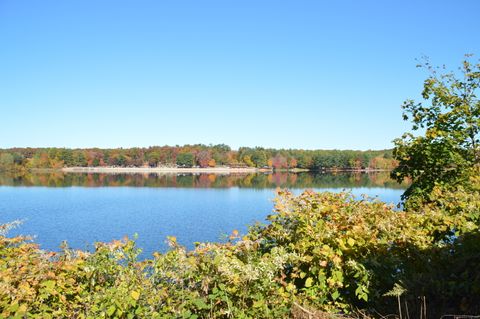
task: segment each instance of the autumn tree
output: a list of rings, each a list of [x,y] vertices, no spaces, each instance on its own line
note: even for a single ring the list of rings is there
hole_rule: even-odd
[[[445,68],[433,67],[426,58],[419,66],[427,70],[429,75],[424,82],[422,94],[423,102],[418,102],[411,100],[404,101],[403,107],[403,119],[412,122],[412,131],[419,131],[423,133],[417,136],[407,133],[395,140],[394,157],[399,161],[399,165],[392,173],[392,177],[400,181],[406,178],[410,178],[412,183],[403,196],[404,200],[417,196],[426,200],[435,185],[439,184],[454,186],[467,180],[472,168],[479,165],[480,160],[479,145],[480,104],[477,94],[480,83],[480,64],[471,62],[471,56],[467,55],[457,72],[446,72]]]
[[[296,168],[298,164],[298,161],[294,158],[290,158],[289,160],[288,167],[291,168]]]
[[[213,158],[209,160],[208,163],[208,167],[215,167],[216,165],[216,163],[215,158],[214,160]]]
[[[276,156],[272,158],[272,165],[274,169],[284,169],[288,168],[288,162],[286,158],[282,155],[281,154],[277,154]]]
[[[212,158],[210,152],[207,150],[202,150],[196,154],[196,161],[199,166],[203,168],[208,167],[209,167],[209,164]]]
[[[1,154],[0,155],[0,171],[8,171],[13,169],[14,165],[14,158],[12,154],[8,153],[3,153]]]
[[[136,167],[143,166],[145,160],[144,156],[144,152],[143,149],[139,148],[130,148],[132,149],[127,149],[127,153],[126,154],[128,159],[127,161],[127,165],[130,166],[134,166]]]
[[[109,165],[122,167],[126,165],[127,160],[125,156],[123,154],[115,152],[115,153],[110,156],[109,161]]]
[[[195,144],[197,145],[171,146],[154,146],[146,148],[90,149],[44,148],[19,148],[0,150],[1,153],[7,153],[14,156],[15,164],[23,167],[38,168],[70,167],[103,166],[107,165],[124,167],[129,166],[138,167],[146,165],[153,167],[161,165],[175,166],[177,155],[183,153],[189,153],[193,155],[196,162],[203,167],[221,165],[228,165],[234,167],[242,167],[246,166],[255,167],[273,167],[273,161],[278,153],[287,160],[287,166],[276,164],[279,168],[295,167],[311,169],[324,169],[356,167],[362,162],[362,167],[366,167],[372,158],[384,156],[386,151],[348,151],[330,150],[274,149],[242,147],[237,151],[224,144],[212,145]],[[394,159],[389,159],[393,164]]]

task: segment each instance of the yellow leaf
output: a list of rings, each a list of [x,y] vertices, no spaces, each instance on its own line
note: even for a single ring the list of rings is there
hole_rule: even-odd
[[[27,309],[27,305],[25,304],[21,304],[16,313],[18,315],[22,315],[26,313]]]
[[[350,246],[354,246],[355,242],[356,241],[352,238],[348,238],[347,242]]]
[[[132,291],[130,294],[131,296],[134,300],[138,300],[140,296],[140,293],[136,291]]]

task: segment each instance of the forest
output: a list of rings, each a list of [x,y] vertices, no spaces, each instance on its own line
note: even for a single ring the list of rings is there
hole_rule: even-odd
[[[280,169],[291,169],[296,168],[314,170],[344,170],[375,169],[390,170],[396,166],[396,160],[393,159],[391,150],[365,151],[343,150],[312,150],[290,149],[271,149],[259,147],[252,148],[242,147],[237,150],[233,150],[228,146],[223,144],[215,145],[197,145],[171,146],[154,146],[146,148],[128,148],[106,149],[93,148],[87,149],[52,148],[22,148],[0,149],[0,170],[17,170],[25,168],[31,169],[74,167],[192,167],[214,167],[218,166],[267,168]]]

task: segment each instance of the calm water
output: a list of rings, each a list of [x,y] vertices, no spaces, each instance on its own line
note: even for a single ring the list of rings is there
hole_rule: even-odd
[[[0,223],[20,219],[25,221],[21,227],[12,231],[10,235],[24,234],[36,236],[36,241],[46,250],[57,250],[62,240],[67,240],[71,248],[90,248],[95,241],[109,241],[138,233],[138,245],[144,249],[144,257],[155,251],[165,251],[165,236],[176,236],[179,242],[191,248],[196,241],[219,241],[226,234],[235,229],[245,233],[248,224],[263,220],[272,212],[275,187],[287,187],[298,193],[307,188],[318,190],[338,191],[349,189],[356,195],[365,194],[378,197],[387,202],[397,203],[404,188],[389,179],[387,174],[287,174],[214,175],[210,174],[189,175],[121,174],[117,175],[95,174],[44,174],[21,176],[0,176]]]

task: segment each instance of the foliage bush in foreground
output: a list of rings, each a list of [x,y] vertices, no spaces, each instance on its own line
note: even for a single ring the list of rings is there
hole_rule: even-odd
[[[353,199],[351,194],[316,193],[309,190],[296,197],[287,191],[279,191],[275,206],[275,213],[268,217],[269,224],[253,226],[243,238],[233,232],[228,243],[204,243],[189,252],[177,244],[175,238],[169,238],[171,249],[163,254],[157,252],[151,260],[137,260],[140,250],[135,247],[135,242],[127,239],[106,244],[98,242],[94,253],[63,248],[60,253],[42,251],[26,237],[7,238],[4,233],[10,225],[4,225],[0,234],[0,316],[17,318],[285,318],[293,316],[293,308],[348,314],[362,309],[371,314],[376,310],[386,314],[397,311],[396,299],[384,297],[395,285],[401,285],[406,292],[402,298],[412,314],[418,312],[418,297],[425,296],[430,309],[439,313],[450,311],[467,313],[477,311],[480,303],[480,273],[476,266],[480,263],[479,217],[480,205],[479,180],[474,178],[470,189],[459,188],[453,191],[437,187],[432,191],[437,201],[429,201],[421,211],[399,211],[379,201]]]

